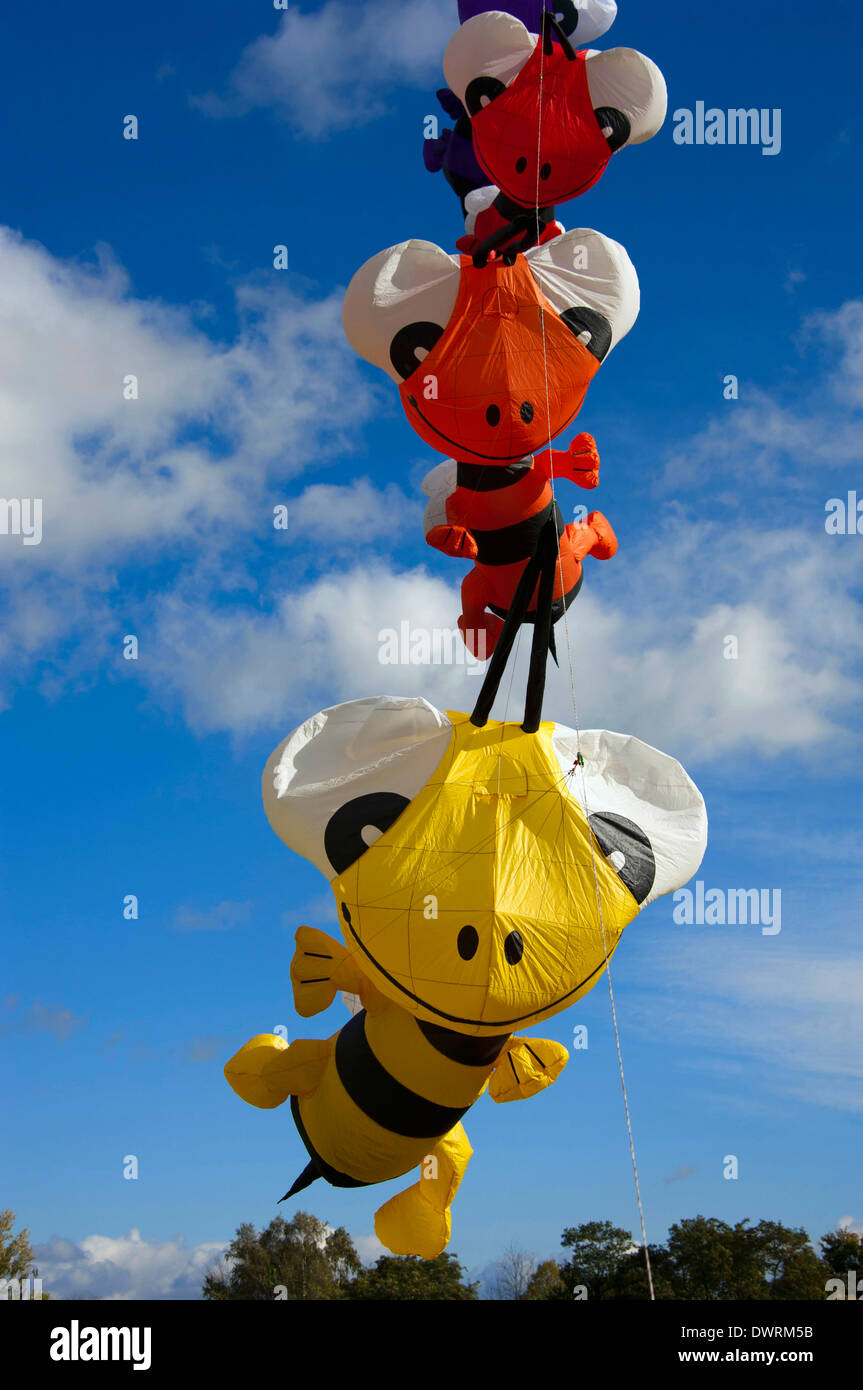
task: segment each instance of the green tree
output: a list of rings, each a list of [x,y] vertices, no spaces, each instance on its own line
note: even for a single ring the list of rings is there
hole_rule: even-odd
[[[667,1246],[672,1261],[678,1298],[690,1300],[709,1300],[757,1297],[758,1280],[746,1261],[741,1262],[741,1242],[737,1234],[739,1230],[718,1219],[699,1216],[671,1225]]]
[[[587,1287],[589,1300],[604,1298],[613,1278],[617,1275],[633,1248],[632,1234],[605,1221],[595,1221],[564,1229],[561,1241],[562,1246],[571,1251],[570,1259],[561,1266],[561,1292],[551,1297],[573,1300],[579,1286]]]
[[[38,1273],[28,1231],[25,1227],[16,1234],[14,1229],[16,1220],[14,1211],[8,1209],[0,1211],[0,1280],[19,1280],[34,1279],[38,1277]],[[49,1294],[42,1294],[43,1299],[49,1299]],[[7,1297],[5,1290],[0,1297]]]
[[[643,1246],[638,1246],[628,1252],[612,1275],[604,1285],[602,1297],[606,1299],[617,1299],[638,1301],[650,1299],[650,1286]],[[677,1298],[674,1265],[669,1251],[663,1246],[649,1245],[649,1251],[651,1272],[655,1297],[658,1301]]]
[[[831,1276],[830,1269],[814,1250],[810,1248],[798,1253],[787,1260],[781,1275],[770,1282],[770,1299],[817,1301],[825,1299],[827,1282]]]
[[[203,1298],[215,1301],[237,1300],[270,1301],[285,1297],[289,1300],[326,1300],[344,1298],[354,1276],[362,1264],[345,1228],[333,1230],[311,1214],[299,1211],[289,1223],[278,1216],[259,1234],[249,1222],[241,1225],[227,1250],[220,1268],[207,1271],[203,1286]]]
[[[763,1220],[753,1227],[747,1219],[732,1226],[720,1220],[699,1215],[671,1226],[666,1245],[649,1247],[655,1297],[661,1300],[819,1300],[825,1298],[825,1286],[832,1269],[859,1258],[863,1242],[844,1233],[822,1238],[823,1260],[813,1248],[805,1230]],[[628,1232],[607,1222],[589,1222],[563,1231],[562,1244],[572,1252],[569,1261],[561,1267],[559,1287],[552,1283],[542,1297],[559,1301],[576,1297],[580,1285],[586,1288],[589,1300],[645,1300],[651,1297],[644,1254]]]
[[[830,1274],[834,1276],[844,1276],[853,1270],[857,1271],[859,1277],[863,1279],[863,1236],[847,1229],[840,1229],[821,1237],[819,1242],[824,1263],[829,1267]]]
[[[688,1300],[727,1300],[814,1299],[823,1298],[827,1271],[810,1244],[807,1232],[767,1220],[751,1226],[748,1219],[731,1226],[717,1219],[699,1216],[671,1226],[667,1246],[672,1261],[676,1297]]]
[[[431,1261],[415,1256],[385,1256],[378,1258],[374,1266],[361,1271],[346,1293],[349,1298],[363,1300],[431,1301],[436,1300],[461,1301],[478,1299],[478,1283],[465,1283],[464,1272],[455,1255],[445,1252]]]
[[[544,1301],[557,1300],[563,1296],[563,1284],[560,1264],[554,1258],[540,1262],[533,1273],[523,1296],[525,1300],[534,1301]]]
[[[789,1228],[777,1222],[762,1221],[750,1231],[750,1237],[767,1284],[767,1297],[774,1300],[823,1300],[825,1296],[825,1284],[830,1275],[829,1268],[812,1247],[807,1232],[801,1228]]]

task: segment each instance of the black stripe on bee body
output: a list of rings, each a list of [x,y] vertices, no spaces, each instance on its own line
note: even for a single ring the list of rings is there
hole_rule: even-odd
[[[466,1065],[486,1068],[491,1066],[497,1058],[510,1035],[506,1034],[487,1037],[469,1036],[417,1019],[417,1025],[425,1038],[435,1049],[449,1060]]]
[[[417,1095],[391,1076],[372,1051],[365,1033],[365,1011],[361,1011],[338,1034],[335,1050],[335,1062],[338,1076],[348,1096],[369,1119],[383,1128],[406,1138],[437,1139],[449,1132],[470,1107],[446,1107]]]

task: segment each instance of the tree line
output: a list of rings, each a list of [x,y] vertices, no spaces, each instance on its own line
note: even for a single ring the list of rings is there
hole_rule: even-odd
[[[520,1301],[644,1300],[650,1297],[644,1252],[629,1232],[604,1220],[564,1228],[561,1238],[563,1258],[541,1260],[512,1246],[501,1256],[485,1281],[469,1280],[456,1254],[446,1252],[434,1260],[386,1255],[365,1266],[346,1228],[334,1228],[310,1213],[298,1211],[289,1222],[280,1216],[259,1232],[250,1222],[240,1226],[220,1262],[205,1273],[201,1297],[210,1301],[381,1300],[497,1300]],[[815,1247],[805,1230],[770,1221],[728,1223],[699,1215],[671,1225],[665,1244],[648,1246],[656,1299],[668,1300],[822,1300],[844,1296],[863,1299],[863,1236],[845,1228],[824,1234]],[[14,1213],[0,1210],[0,1296],[12,1297],[16,1282],[38,1277],[27,1230],[16,1233]]]
[[[565,1258],[541,1260],[512,1247],[499,1259],[486,1282],[468,1281],[456,1254],[445,1253],[434,1260],[386,1255],[365,1267],[344,1227],[334,1230],[309,1213],[298,1212],[290,1222],[278,1217],[258,1234],[251,1224],[240,1227],[220,1266],[206,1274],[203,1290],[204,1299],[316,1299],[475,1300],[481,1298],[530,1301],[641,1300],[651,1297],[644,1252],[629,1232],[604,1220],[565,1228],[561,1238]],[[816,1251],[805,1230],[770,1221],[729,1223],[700,1215],[671,1225],[666,1243],[649,1247],[655,1297],[664,1300],[827,1300],[832,1280],[846,1280],[853,1270],[858,1296],[863,1295],[863,1237],[847,1229],[822,1235]]]

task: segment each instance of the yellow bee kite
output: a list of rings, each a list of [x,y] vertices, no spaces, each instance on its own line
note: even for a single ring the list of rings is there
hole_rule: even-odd
[[[314,863],[331,881],[342,942],[306,925],[298,928],[291,974],[296,1011],[305,1019],[328,1008],[338,992],[355,997],[357,1013],[330,1039],[290,1042],[269,1033],[252,1038],[225,1066],[228,1082],[244,1100],[266,1109],[287,1101],[310,1159],[288,1197],[320,1177],[342,1188],[376,1184],[420,1168],[419,1180],[377,1210],[375,1232],[391,1252],[434,1258],[447,1246],[451,1229],[450,1207],[472,1151],[460,1119],[486,1088],[497,1103],[532,1097],[555,1081],[569,1058],[562,1044],[520,1035],[580,999],[600,977],[626,926],[651,901],[682,886],[698,869],[706,844],[706,813],[700,793],[677,761],[631,737],[605,731],[575,732],[547,721],[531,734],[516,724],[489,722],[479,729],[465,713],[441,713],[424,700],[381,696],[345,703],[317,714],[288,737],[270,758],[263,779],[264,804],[272,827],[285,844]]]

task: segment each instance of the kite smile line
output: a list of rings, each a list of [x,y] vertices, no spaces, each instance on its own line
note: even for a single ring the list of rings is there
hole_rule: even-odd
[[[343,903],[342,915],[354,940],[377,971],[391,984],[402,993],[435,1015],[452,1023],[489,1029],[492,1033],[496,1030],[521,1024],[529,1026],[531,1021],[540,1022],[551,1012],[558,1012],[573,995],[583,988],[586,983],[605,966],[604,960],[584,979],[571,990],[531,1013],[510,1018],[493,1020],[466,1018],[444,1012],[402,985],[377,961],[356,931],[347,908]]]
[[[423,424],[455,451],[467,452],[464,448],[462,441],[447,435],[436,427],[420,409],[415,396],[411,395],[407,399],[421,419]],[[482,454],[474,448],[469,451],[473,457],[481,457],[488,460],[491,465],[499,464],[504,466],[512,463],[519,462],[525,458],[525,451],[523,447],[510,454]],[[580,410],[579,406],[557,432],[561,432],[569,426]]]

